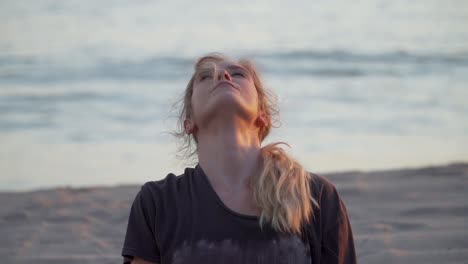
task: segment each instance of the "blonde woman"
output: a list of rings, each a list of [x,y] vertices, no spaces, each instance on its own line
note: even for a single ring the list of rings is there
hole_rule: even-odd
[[[179,121],[180,130],[175,134],[183,139],[188,156],[199,158],[195,168],[186,168],[183,174],[177,176],[171,173],[161,180],[144,183],[137,195],[131,208],[122,254],[125,263],[158,263],[167,264],[204,263],[233,263],[252,264],[293,263],[302,264],[309,263],[357,263],[352,232],[346,208],[333,184],[322,176],[308,172],[276,143],[260,145],[270,132],[276,111],[271,96],[263,86],[256,70],[248,60],[234,61],[220,54],[210,54],[199,59],[195,65],[195,71],[186,88]]]

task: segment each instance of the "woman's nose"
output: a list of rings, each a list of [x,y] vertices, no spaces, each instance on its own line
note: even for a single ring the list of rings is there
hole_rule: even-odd
[[[222,70],[218,75],[218,80],[225,79],[230,81],[232,80],[230,75],[229,72],[225,71],[227,70]]]

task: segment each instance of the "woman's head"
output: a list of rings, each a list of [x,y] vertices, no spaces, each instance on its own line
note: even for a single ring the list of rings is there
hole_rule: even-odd
[[[179,131],[173,134],[184,140],[181,149],[186,151],[184,157],[192,157],[198,153],[199,134],[197,125],[204,128],[204,120],[210,119],[209,115],[218,114],[222,111],[229,112],[222,118],[235,116],[242,118],[243,122],[250,124],[254,128],[251,136],[260,143],[266,138],[270,131],[274,118],[279,113],[273,100],[274,96],[265,89],[254,66],[249,60],[243,59],[236,61],[231,60],[221,54],[215,53],[200,58],[195,64],[194,72],[184,92],[184,96],[181,100],[181,110],[179,116]],[[302,224],[308,222],[313,213],[313,205],[319,206],[317,202],[312,196],[309,184],[309,175],[299,163],[279,147],[281,143],[271,143],[261,148],[262,161],[261,172],[251,176],[250,183],[253,188],[253,196],[256,204],[262,211],[259,220],[260,226],[268,222],[278,231],[300,233]]]
[[[199,126],[212,115],[221,111],[225,114],[229,114],[238,115],[249,120],[252,120],[257,130],[258,141],[262,142],[268,135],[278,112],[275,104],[273,100],[274,96],[265,89],[260,79],[259,74],[252,63],[246,59],[234,61],[219,53],[212,53],[198,59],[194,66],[194,72],[186,87],[181,103],[181,110],[179,116],[179,131],[175,134],[183,139],[183,144],[182,149],[187,149],[189,157],[196,154],[198,141],[197,134]]]

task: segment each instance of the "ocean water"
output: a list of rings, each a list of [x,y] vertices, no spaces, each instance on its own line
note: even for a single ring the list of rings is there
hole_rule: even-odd
[[[172,106],[180,97],[191,75],[194,60],[207,52],[218,51],[235,58],[250,57],[259,68],[266,86],[278,95],[281,124],[265,142],[284,141],[292,145],[289,151],[311,171],[320,172],[382,169],[466,161],[468,155],[468,1],[392,1],[374,0],[352,1],[292,1],[286,5],[284,1],[115,1],[49,1],[1,1],[0,9],[0,190],[20,190],[61,186],[111,185],[142,182],[162,178],[169,172],[180,173],[187,164],[177,158],[176,142],[168,133],[176,128],[176,111]]]

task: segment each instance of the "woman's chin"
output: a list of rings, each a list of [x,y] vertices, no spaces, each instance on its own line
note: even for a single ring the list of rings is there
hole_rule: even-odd
[[[244,116],[249,115],[250,108],[249,110],[238,98],[231,96],[220,96],[212,101],[205,105],[203,112],[206,117],[211,116],[212,119],[215,116],[231,117],[236,115],[239,116]]]

